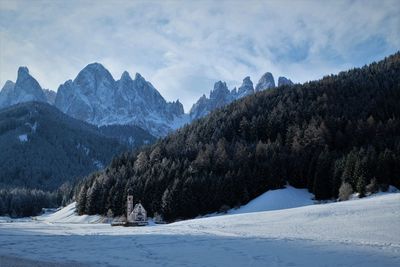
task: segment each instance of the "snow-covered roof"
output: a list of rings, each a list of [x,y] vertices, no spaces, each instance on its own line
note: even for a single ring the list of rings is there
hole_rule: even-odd
[[[135,204],[133,211],[134,212],[140,210],[144,212],[146,212],[146,211],[141,203],[136,203],[138,204]]]

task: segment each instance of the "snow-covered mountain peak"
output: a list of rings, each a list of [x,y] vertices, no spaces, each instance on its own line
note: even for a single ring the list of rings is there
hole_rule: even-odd
[[[81,70],[75,79],[74,82],[79,83],[85,83],[105,80],[111,83],[115,82],[115,81],[111,74],[104,66],[99,63],[94,63],[87,65],[85,68]],[[92,86],[97,86],[94,84],[92,84]]]
[[[135,80],[138,81],[146,81],[140,73],[136,73],[135,76]]]
[[[83,69],[82,70],[82,71],[91,70],[89,71],[94,71],[107,72],[108,71],[102,64],[97,62],[94,62],[89,64]]]
[[[47,100],[45,95],[41,87],[37,81],[30,75],[27,67],[19,67],[17,79],[15,83],[11,81],[7,81],[3,87],[2,91],[0,93],[0,108],[5,107],[19,103],[23,102],[32,101],[37,101],[46,102]]]
[[[255,89],[251,80],[249,76],[246,76],[243,80],[241,85],[237,90],[235,86],[230,92],[225,82],[219,81],[214,84],[214,89],[210,91],[210,95],[208,99],[204,94],[193,106],[190,111],[190,115],[191,119],[197,119],[205,116],[215,109],[228,104],[243,97],[253,94],[256,90],[256,92],[270,88],[274,88],[275,86],[274,78],[270,72],[266,72],[260,79]],[[280,78],[281,82],[292,83],[289,79],[284,80]]]
[[[248,76],[244,78],[242,84],[238,89],[237,93],[239,98],[249,95],[255,92],[254,91],[253,83],[250,78],[249,76]]]
[[[119,80],[115,80],[109,71],[99,62],[90,63],[80,71],[74,80],[69,80],[60,85],[54,101],[54,93],[49,90],[43,90],[35,79],[30,75],[27,67],[19,67],[18,72],[18,78],[16,83],[9,81],[4,85],[0,95],[0,108],[21,102],[34,100],[52,103],[62,111],[75,118],[97,125],[124,124],[138,125],[156,136],[163,136],[175,128],[181,126],[177,121],[185,121],[181,119],[184,112],[183,106],[179,101],[167,102],[153,85],[139,73],[134,74],[134,80],[127,71],[123,72]],[[190,111],[190,118],[195,119],[206,115],[213,110],[258,91],[275,87],[274,79],[271,73],[267,72],[261,78],[255,87],[249,76],[244,78],[240,87],[229,90],[226,83],[222,81],[216,82],[208,97],[204,95],[193,105]],[[279,85],[284,84],[292,84],[290,80],[280,76],[278,80]]]
[[[214,91],[221,90],[221,89],[223,90],[227,89],[227,87],[226,82],[218,81],[214,84]]]
[[[155,88],[138,73],[135,74],[135,78],[133,81],[127,71],[122,73],[120,80],[115,81],[109,71],[102,65],[98,63],[93,63],[86,66],[77,76],[73,82],[66,83],[60,86],[56,99],[55,104],[59,109],[71,116],[97,125],[126,124],[137,125],[149,131],[154,135],[159,136],[165,135],[172,130],[172,122],[178,117],[183,114],[183,107],[180,101],[168,103]]]
[[[130,75],[127,71],[124,71],[121,76],[120,81],[132,81],[132,79]]]
[[[4,92],[8,91],[13,90],[13,89],[15,85],[15,83],[9,80],[7,80],[1,90],[2,91],[6,91]]]
[[[218,99],[225,96],[229,94],[229,90],[227,87],[226,83],[221,81],[219,81],[214,84],[214,88],[210,93],[210,98],[214,99]]]
[[[204,116],[208,114],[208,113],[216,108],[226,105],[231,97],[230,95],[231,93],[228,88],[225,82],[218,81],[214,84],[214,88],[210,92],[209,99],[204,95],[193,105],[190,111],[190,115],[191,119],[196,119]]]
[[[242,85],[253,85],[253,83],[250,78],[251,77],[247,76],[243,79],[243,81]]]
[[[273,77],[272,73],[268,72],[266,72],[260,79],[257,84],[255,90],[256,92],[275,87],[274,77]]]
[[[54,105],[56,96],[56,92],[53,91],[49,89],[43,89],[44,94],[45,93],[47,101],[49,104]]]
[[[26,66],[22,66],[18,68],[18,76],[17,80],[19,78],[23,78],[28,76],[29,74],[29,70]]]
[[[288,79],[285,77],[279,77],[278,80],[278,87],[284,85],[293,85],[293,82],[289,79]]]
[[[157,95],[158,98],[163,98],[156,88],[139,73],[136,73],[135,75],[135,79],[133,80],[137,89],[140,89],[144,91],[141,93],[146,93],[146,91],[148,91],[156,95]]]

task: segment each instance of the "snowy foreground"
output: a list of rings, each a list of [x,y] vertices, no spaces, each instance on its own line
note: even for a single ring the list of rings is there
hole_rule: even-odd
[[[247,205],[240,210],[230,211],[232,215],[216,216],[179,222],[167,225],[142,227],[112,227],[106,224],[86,223],[94,222],[100,218],[93,216],[80,217],[73,214],[73,206],[68,207],[52,215],[41,216],[36,220],[27,220],[14,222],[0,221],[0,266],[187,266],[400,266],[400,193],[382,194],[363,199],[329,204],[314,205],[305,191],[289,188],[282,190],[270,191]],[[283,201],[277,202],[283,194],[287,194]],[[309,205],[295,208],[289,208],[300,205]],[[241,211],[249,213],[236,214]],[[286,209],[279,209],[283,205]]]

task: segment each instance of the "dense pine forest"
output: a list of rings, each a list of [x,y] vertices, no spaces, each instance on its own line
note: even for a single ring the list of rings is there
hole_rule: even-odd
[[[127,146],[120,144],[117,140],[109,138],[102,134],[97,127],[69,117],[49,104],[37,102],[29,102],[16,105],[0,110],[0,188],[22,187],[46,190],[57,190],[63,183],[73,181],[77,177],[83,177],[105,165],[109,164],[113,156],[127,150]]]
[[[359,192],[361,197],[380,188],[384,190],[390,183],[400,188],[400,52],[382,61],[303,84],[263,91],[230,104],[160,140],[156,144],[132,153],[126,153],[114,159],[104,171],[93,173],[82,182],[76,190],[77,207],[80,214],[105,214],[111,210],[115,216],[125,213],[125,201],[128,190],[133,193],[134,201],[141,201],[150,214],[161,213],[167,221],[192,217],[241,205],[270,189],[281,188],[287,183],[297,187],[308,188],[318,200],[344,198],[352,192]]]
[[[74,119],[64,114],[56,108],[46,103],[36,102],[27,102],[18,104],[0,110],[0,216],[5,214],[15,217],[36,215],[41,212],[42,208],[58,207],[71,199],[75,181],[80,181],[84,176],[109,164],[113,156],[148,142],[154,142],[155,138],[138,127],[130,126],[111,126],[98,128],[85,122]]]

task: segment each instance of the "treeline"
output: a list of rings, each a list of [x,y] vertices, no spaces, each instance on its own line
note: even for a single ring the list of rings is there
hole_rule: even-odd
[[[318,199],[344,197],[353,191],[363,196],[369,191],[376,191],[380,187],[384,189],[390,184],[400,187],[400,52],[378,63],[325,77],[321,80],[288,87],[284,86],[252,95],[224,107],[162,139],[152,146],[133,153],[126,153],[114,159],[104,171],[92,174],[81,183],[76,192],[78,213],[105,214],[110,210],[116,215],[124,214],[126,207],[125,201],[128,190],[133,193],[134,201],[141,201],[151,216],[155,211],[170,221],[180,218],[188,218],[244,204],[251,199],[268,190],[282,187],[288,182],[293,186],[307,188]]]
[[[4,189],[0,189],[0,215],[5,215],[14,218],[20,217],[35,216],[41,213],[43,208],[55,208],[66,205],[71,201],[74,194],[72,185],[64,184],[58,190],[50,192],[36,189],[22,188]]]

